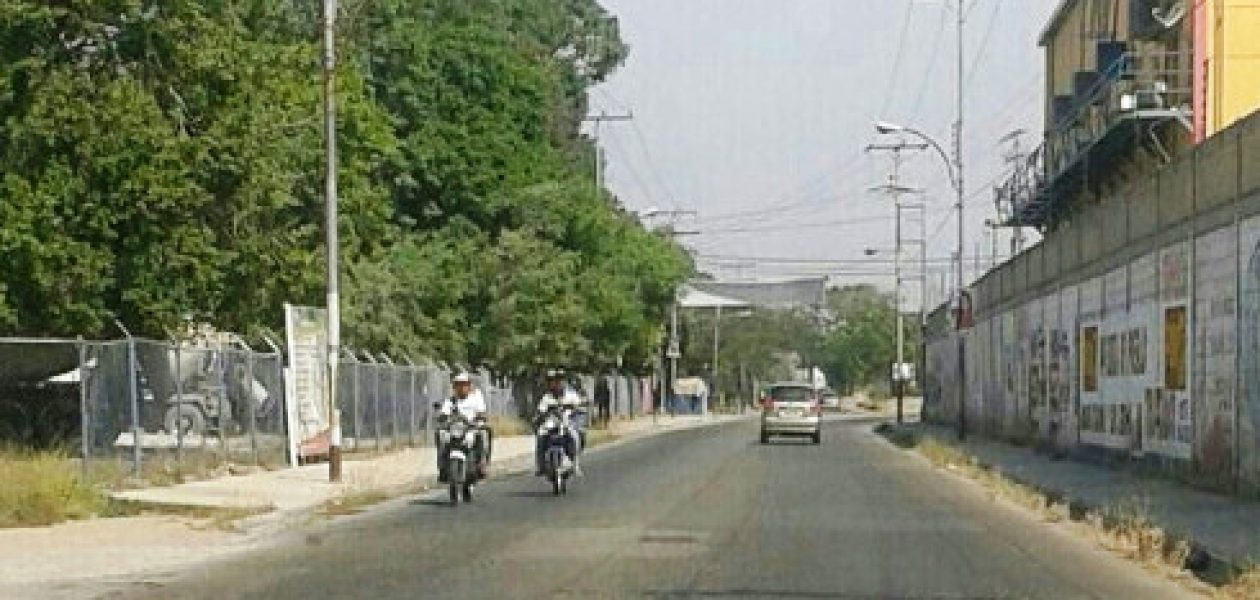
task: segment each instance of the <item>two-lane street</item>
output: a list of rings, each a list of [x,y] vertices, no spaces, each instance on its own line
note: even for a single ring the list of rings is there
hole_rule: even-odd
[[[135,591],[138,597],[267,598],[580,598],[641,597],[786,598],[1154,598],[1185,596],[1186,591],[1014,508],[993,502],[981,489],[934,470],[919,458],[894,448],[870,432],[872,421],[829,421],[821,447],[790,440],[764,446],[757,443],[755,420],[670,434],[593,452],[585,461],[587,475],[566,497],[554,498],[542,482],[526,476],[507,476],[482,485],[476,504],[450,509],[437,493],[409,499],[326,526],[315,533],[298,533],[275,546]]]

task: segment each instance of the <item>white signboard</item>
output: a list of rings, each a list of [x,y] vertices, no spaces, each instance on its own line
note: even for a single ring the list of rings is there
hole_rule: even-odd
[[[326,433],[330,425],[327,411],[326,358],[326,309],[296,306],[285,304],[286,333],[289,361],[287,372],[290,391],[286,405],[286,416],[289,422],[291,459],[296,459],[299,449],[319,439],[321,434]]]

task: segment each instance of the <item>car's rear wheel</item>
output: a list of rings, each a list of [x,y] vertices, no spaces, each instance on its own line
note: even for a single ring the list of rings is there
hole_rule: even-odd
[[[770,440],[770,435],[763,429],[760,434],[760,444],[768,444]]]
[[[821,430],[815,432],[811,435],[812,443],[816,445],[821,444]]]

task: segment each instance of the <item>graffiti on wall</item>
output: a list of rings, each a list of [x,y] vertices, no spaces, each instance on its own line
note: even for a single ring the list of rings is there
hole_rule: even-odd
[[[1193,424],[1188,384],[1189,358],[1189,302],[1191,274],[1190,245],[1183,242],[1164,247],[1159,253],[1159,300],[1156,313],[1157,332],[1160,336],[1157,376],[1143,397],[1143,451],[1178,458],[1189,458]]]
[[[1241,480],[1253,490],[1260,490],[1260,216],[1242,222],[1239,229],[1239,285],[1238,338],[1239,367],[1239,420],[1238,425],[1240,444],[1238,451]]]
[[[1194,360],[1193,372],[1194,456],[1202,472],[1218,476],[1229,475],[1233,467],[1233,445],[1235,420],[1236,348],[1237,229],[1223,228],[1201,236],[1195,242],[1193,338],[1191,344]]]

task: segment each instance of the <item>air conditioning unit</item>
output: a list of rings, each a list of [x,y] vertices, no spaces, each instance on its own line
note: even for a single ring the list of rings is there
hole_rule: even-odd
[[[1188,0],[1131,0],[1129,18],[1132,39],[1145,40],[1157,38],[1166,32],[1179,26],[1189,10]]]

